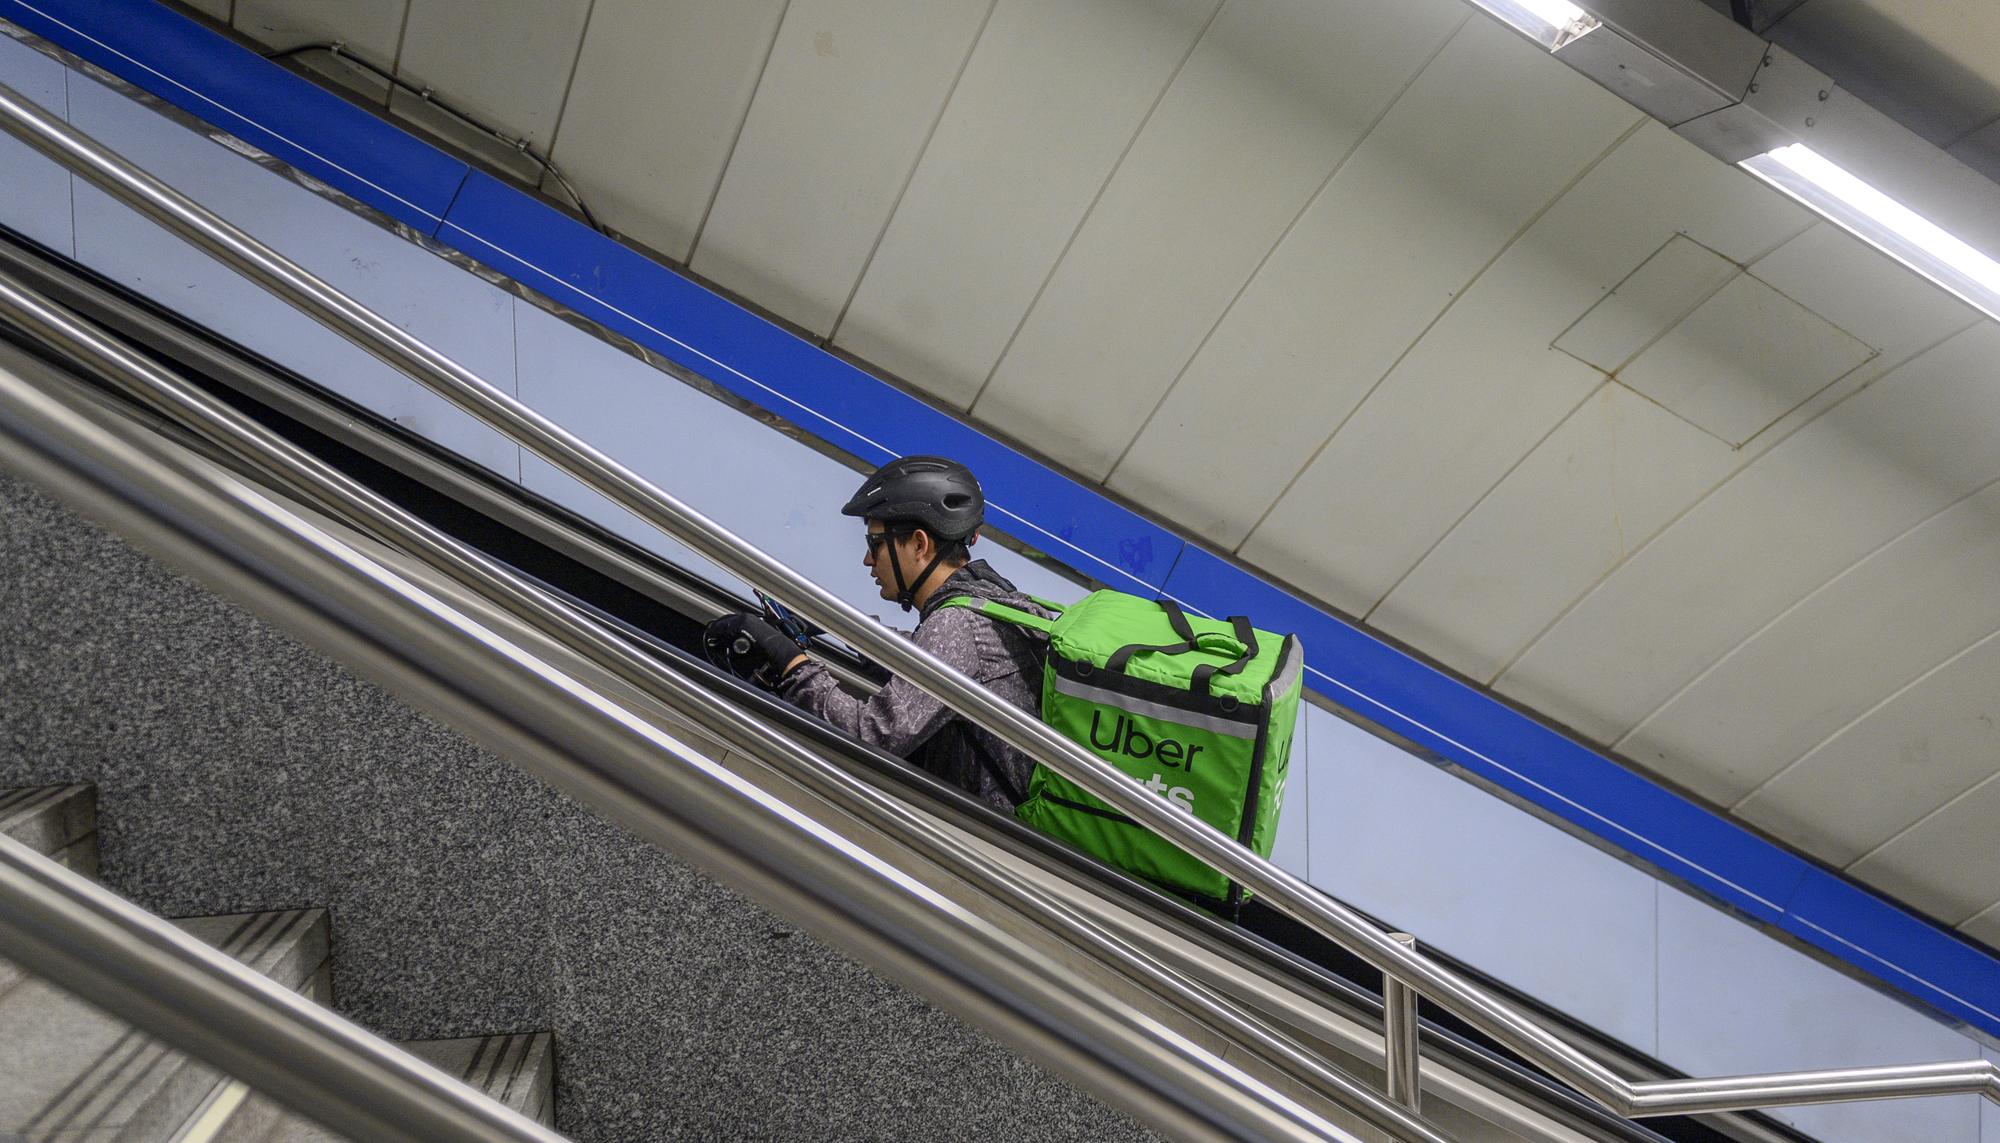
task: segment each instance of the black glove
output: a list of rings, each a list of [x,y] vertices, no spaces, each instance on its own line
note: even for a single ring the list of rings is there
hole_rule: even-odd
[[[742,679],[773,688],[789,663],[802,652],[797,642],[762,617],[745,614],[731,614],[713,621],[704,629],[703,644],[705,654],[712,663]]]

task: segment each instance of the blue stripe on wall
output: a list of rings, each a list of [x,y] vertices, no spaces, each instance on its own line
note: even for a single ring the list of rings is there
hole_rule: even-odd
[[[162,5],[141,0],[0,0],[0,14],[100,67],[296,167],[427,235],[434,235],[469,166],[369,114]]]
[[[4,16],[483,262],[869,462],[907,451],[949,453],[973,465],[990,491],[1002,528],[1093,578],[1136,592],[1170,594],[1207,615],[1251,612],[1262,626],[1298,631],[1307,649],[1311,684],[1318,692],[1727,904],[1989,1033],[2000,1034],[2000,963],[1991,954],[1624,768],[1602,754],[1237,567],[565,216],[538,199],[508,187],[150,0],[0,0]]]

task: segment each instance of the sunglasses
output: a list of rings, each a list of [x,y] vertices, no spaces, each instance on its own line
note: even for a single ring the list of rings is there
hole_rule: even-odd
[[[878,533],[866,533],[864,537],[870,556],[878,554],[882,545],[893,539],[907,538],[913,532],[886,530]]]

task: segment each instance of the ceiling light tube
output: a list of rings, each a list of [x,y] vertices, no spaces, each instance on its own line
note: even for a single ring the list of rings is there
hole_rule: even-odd
[[[1598,26],[1597,21],[1581,8],[1567,0],[1473,0],[1482,8],[1550,50],[1554,50]]]
[[[1804,144],[1791,144],[1742,161],[1743,168],[1849,231],[1988,315],[2000,320],[2000,263]]]

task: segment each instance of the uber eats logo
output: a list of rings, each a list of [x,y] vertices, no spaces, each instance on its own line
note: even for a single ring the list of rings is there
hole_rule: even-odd
[[[1114,712],[1108,728],[1105,719],[1106,710],[1093,709],[1089,737],[1092,745],[1102,752],[1122,754],[1135,759],[1150,759],[1191,773],[1195,757],[1205,748],[1198,744],[1191,745],[1165,736],[1155,737],[1147,735],[1127,716]],[[1143,785],[1192,812],[1194,793],[1190,787],[1169,785],[1159,772]]]

